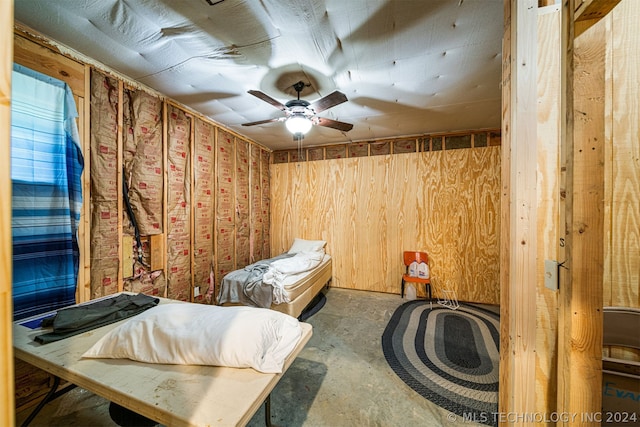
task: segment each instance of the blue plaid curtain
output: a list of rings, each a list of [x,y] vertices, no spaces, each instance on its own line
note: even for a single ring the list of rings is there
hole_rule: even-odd
[[[12,75],[11,144],[13,268],[13,287],[14,321],[55,309],[74,303],[79,261],[77,234],[82,198],[80,177],[83,169],[83,160],[76,123],[77,111],[71,90],[64,82],[15,64]]]

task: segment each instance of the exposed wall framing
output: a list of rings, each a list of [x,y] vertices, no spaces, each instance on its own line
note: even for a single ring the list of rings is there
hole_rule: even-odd
[[[225,275],[236,268],[235,251],[236,212],[235,205],[235,184],[233,178],[235,163],[235,136],[225,130],[218,130],[216,164],[217,162],[216,186],[217,190],[216,201],[216,269],[215,273],[216,283]]]
[[[273,152],[273,164],[281,163],[325,160],[383,155],[446,150],[492,146],[501,145],[500,130],[479,130],[475,131],[428,135],[422,135],[410,138],[404,137],[386,140],[367,141],[316,147],[311,147],[292,150],[281,150]]]
[[[85,164],[90,176],[101,178],[91,180],[91,198],[85,198],[84,203],[90,203],[91,209],[90,244],[91,284],[91,299],[115,293],[118,289],[120,264],[119,218],[121,211],[118,207],[118,202],[121,198],[120,175],[118,157],[118,80],[96,71],[91,76],[91,125],[90,162]]]
[[[128,189],[128,202],[131,208],[132,216],[127,209],[123,209],[123,250],[122,265],[124,290],[134,292],[142,292],[149,295],[166,295],[166,278],[163,271],[152,267],[152,249],[150,236],[160,236],[163,232],[163,218],[164,206],[163,189],[164,185],[163,126],[163,101],[141,90],[125,87],[123,94],[123,179]]]
[[[236,227],[236,235],[235,239],[236,245],[236,265],[243,266],[250,264],[251,257],[249,215],[250,210],[249,207],[250,202],[249,197],[250,186],[249,179],[249,155],[249,144],[245,141],[236,138],[235,184],[235,196],[236,203],[235,207]]]
[[[168,128],[167,151],[167,212],[168,216],[167,227],[167,297],[173,299],[191,301],[191,168],[191,117],[177,107],[169,104],[167,115]]]
[[[85,171],[83,175],[85,198],[79,233],[82,259],[77,298],[81,302],[123,290],[160,295],[182,300],[210,303],[215,299],[214,271],[222,270],[215,265],[220,259],[216,255],[217,248],[232,248],[226,268],[240,268],[250,259],[269,253],[269,150],[216,124],[204,117],[104,68],[81,63],[62,55],[44,39],[25,37],[21,31],[15,30],[16,62],[67,81],[74,93],[80,115],[79,124],[85,155]],[[44,380],[39,372],[20,368],[20,406],[31,405]],[[236,233],[220,235],[214,210],[225,202],[234,228],[237,214],[242,219],[244,241],[235,244]],[[223,148],[230,153],[231,168],[221,170],[228,165],[216,162],[218,133],[223,134]],[[123,195],[124,183],[128,186],[129,201],[140,232],[141,253]],[[239,177],[235,168],[236,143],[240,146],[240,161],[245,164]],[[236,179],[240,181],[242,201],[236,201]],[[236,261],[236,247],[244,252],[240,262]],[[248,202],[251,191],[255,192],[256,203]],[[220,188],[231,190],[220,200]],[[255,176],[255,181],[249,189],[249,176]]]
[[[536,406],[536,307],[535,302],[537,293],[536,272],[537,236],[537,165],[533,160],[537,158],[537,91],[534,83],[537,79],[538,8],[535,0],[505,0],[505,27],[503,39],[503,138],[501,231],[503,238],[500,261],[502,267],[500,305],[501,324],[499,412],[504,413],[526,414],[535,412]],[[527,421],[517,421],[516,425],[530,425]]]
[[[215,283],[213,278],[214,256],[214,205],[215,183],[214,179],[215,165],[215,127],[199,118],[195,118],[194,135],[195,144],[194,167],[194,201],[193,206],[194,230],[192,234],[194,239],[193,262],[193,283],[203,289],[194,290],[194,301],[202,301],[204,297],[204,292]]]

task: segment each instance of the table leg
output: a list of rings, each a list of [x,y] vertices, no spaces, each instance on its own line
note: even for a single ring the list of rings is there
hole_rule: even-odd
[[[68,392],[76,387],[75,383],[67,386],[63,389],[59,391],[57,390],[59,386],[60,382],[60,377],[54,376],[53,384],[51,388],[47,394],[43,399],[30,414],[21,425],[21,427],[27,427],[33,420],[46,404],[60,396]]]
[[[271,419],[271,403],[270,399],[271,395],[269,394],[265,400],[265,423],[267,427],[277,427],[276,425],[272,424]]]

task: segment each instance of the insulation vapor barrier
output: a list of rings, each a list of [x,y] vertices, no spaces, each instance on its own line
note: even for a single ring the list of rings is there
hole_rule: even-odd
[[[191,256],[190,187],[191,183],[190,174],[190,145],[191,121],[185,112],[173,106],[169,106],[168,121],[168,216],[167,232],[169,244],[167,248],[167,258],[168,298],[190,302],[191,296]]]
[[[270,224],[270,166],[271,153],[265,151],[261,151],[261,165],[260,169],[261,185],[261,202],[262,234],[261,239],[256,242],[256,246],[261,244],[262,248],[261,259],[266,259],[271,257]]]
[[[201,120],[196,118],[195,123],[194,174],[195,178],[194,189],[194,251],[194,286],[199,287],[205,292],[198,297],[194,296],[194,300],[199,301],[204,299],[204,294],[209,294],[209,290],[214,283],[212,279],[214,260],[213,256],[214,240],[213,195],[215,191],[213,178],[215,155],[215,132],[213,126]]]
[[[219,283],[223,276],[235,269],[235,200],[234,166],[235,152],[235,137],[226,131],[219,130],[217,141],[218,148],[216,161],[217,165],[216,232],[217,236],[216,259],[216,283]]]
[[[249,237],[249,159],[249,144],[245,141],[237,139],[236,142],[236,208],[236,259],[237,267],[243,267],[250,264],[250,254],[251,256]]]
[[[251,146],[250,157],[250,168],[249,172],[250,194],[250,242],[249,242],[251,258],[250,262],[254,262],[258,260],[262,259],[262,246],[255,243],[262,241],[263,232],[262,209],[261,174],[261,150]]]
[[[117,81],[98,72],[93,72],[91,78],[91,160],[90,164],[91,184],[91,298],[96,298],[118,292],[119,249],[118,236],[118,198],[120,189],[118,185],[117,116],[118,95]]]
[[[123,259],[123,263],[132,263],[132,278],[124,278],[124,290],[151,295],[164,295],[166,286],[165,276],[162,271],[151,272],[150,261],[151,256],[148,240],[141,237],[162,233],[163,193],[162,120],[162,101],[142,91],[125,89],[123,100],[123,160],[124,168],[123,175],[128,193],[124,198],[131,208],[131,215],[126,208],[123,213],[123,233],[132,236],[131,259]]]
[[[141,235],[162,234],[162,214],[163,210],[162,199],[163,180],[162,153],[162,101],[141,91],[126,90],[124,100],[124,115],[125,131],[123,135],[124,143],[124,151],[123,156],[125,175],[129,189],[129,198],[136,220]]]

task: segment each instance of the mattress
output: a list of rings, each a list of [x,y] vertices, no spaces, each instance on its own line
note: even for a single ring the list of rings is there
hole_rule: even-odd
[[[325,273],[328,266],[329,273],[331,270],[331,255],[325,254],[320,264],[315,268],[309,271],[303,273],[297,277],[288,278],[283,284],[283,289],[289,301],[292,301],[300,296],[311,284]]]
[[[311,302],[314,298],[332,278],[332,260],[330,256],[326,255],[320,265],[308,273],[305,277],[285,286],[285,290],[290,299],[290,303],[272,304],[271,308],[298,318],[302,312]]]

